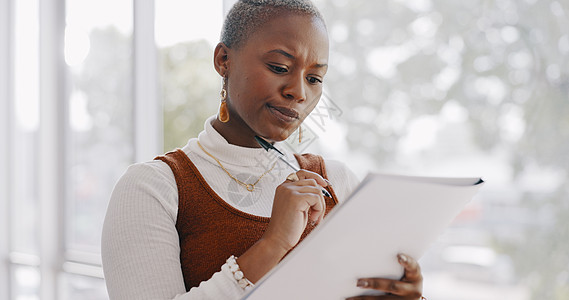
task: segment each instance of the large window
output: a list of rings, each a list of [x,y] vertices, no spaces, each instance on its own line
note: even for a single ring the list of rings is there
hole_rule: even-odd
[[[2,35],[2,62],[7,61],[2,93],[2,152],[7,159],[2,162],[7,174],[3,177],[2,212],[2,272],[0,287],[0,299],[107,299],[100,263],[100,233],[108,199],[113,186],[126,167],[134,161],[133,82],[132,36],[133,28],[133,1],[98,1],[93,3],[71,0],[39,1],[35,0],[5,1],[1,2],[6,15],[1,24],[6,33]]]
[[[109,196],[114,182],[128,165],[134,161],[133,140],[132,53],[132,1],[104,1],[90,2],[66,0],[65,59],[69,76],[68,117],[68,155],[66,163],[66,193],[69,198],[67,215],[66,248],[79,252],[98,253],[100,245],[100,230],[106,207],[106,201],[100,201]]]
[[[421,259],[426,297],[441,300],[559,300],[569,298],[569,159],[569,6],[565,0],[489,1],[422,0],[418,1],[314,0],[325,16],[331,40],[330,68],[324,84],[324,98],[303,126],[303,142],[298,144],[296,135],[288,143],[294,151],[319,153],[344,162],[362,178],[368,171],[439,176],[482,176],[488,183]],[[0,299],[107,299],[100,263],[100,233],[106,207],[113,185],[128,165],[183,145],[202,130],[204,119],[218,111],[220,79],[212,67],[213,49],[218,41],[223,15],[234,1],[137,0],[103,1],[53,0],[0,0],[0,157]]]
[[[67,102],[63,105],[67,111],[65,131],[65,155],[63,175],[65,179],[64,244],[66,262],[63,266],[66,273],[62,280],[64,288],[59,292],[62,297],[69,299],[90,298],[105,299],[106,295],[100,267],[100,250],[101,230],[109,196],[116,181],[128,166],[135,161],[134,138],[133,57],[133,2],[128,0],[90,1],[65,0],[65,39],[64,58],[67,77],[66,88]]]

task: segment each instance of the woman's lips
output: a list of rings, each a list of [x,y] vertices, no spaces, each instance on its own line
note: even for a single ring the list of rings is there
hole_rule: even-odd
[[[299,119],[299,113],[293,109],[288,108],[284,107],[280,107],[268,105],[269,108],[272,113],[279,119],[285,122],[293,122]]]

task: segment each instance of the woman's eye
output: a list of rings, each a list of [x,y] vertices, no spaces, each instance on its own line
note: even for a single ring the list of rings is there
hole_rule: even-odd
[[[315,77],[307,77],[307,79],[311,84],[315,84],[322,83],[322,80],[319,79]]]
[[[270,67],[274,72],[279,73],[286,73],[287,71],[287,69],[286,68],[274,65],[270,65]]]

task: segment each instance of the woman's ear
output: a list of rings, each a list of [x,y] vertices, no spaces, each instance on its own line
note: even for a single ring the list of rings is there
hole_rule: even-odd
[[[220,76],[224,77],[226,76],[229,69],[229,54],[230,50],[225,44],[220,42],[217,45],[214,52],[214,65],[215,69]]]

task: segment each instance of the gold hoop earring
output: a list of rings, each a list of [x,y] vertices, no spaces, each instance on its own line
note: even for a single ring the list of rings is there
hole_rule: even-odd
[[[221,101],[219,110],[219,114],[218,118],[221,122],[226,123],[229,121],[229,114],[227,106],[227,99],[226,80],[224,76],[223,81],[223,85],[220,93]]]

